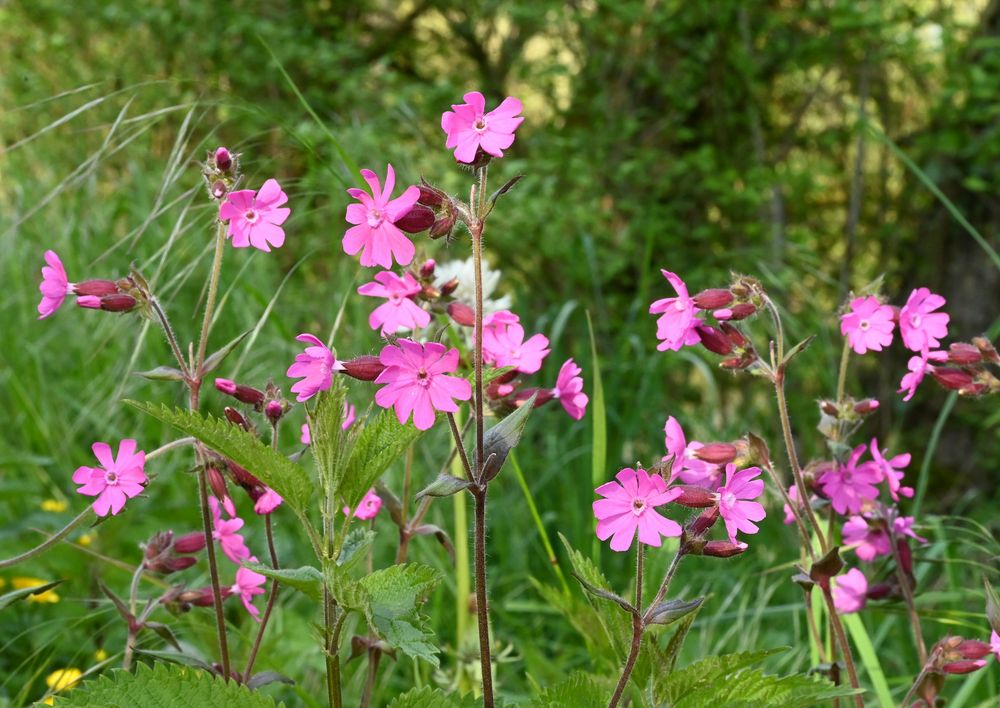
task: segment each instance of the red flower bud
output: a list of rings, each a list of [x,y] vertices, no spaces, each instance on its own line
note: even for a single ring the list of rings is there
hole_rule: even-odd
[[[878,400],[869,398],[855,403],[854,410],[856,414],[864,416],[872,413],[879,408],[879,404]]]
[[[144,559],[149,560],[154,559],[169,549],[173,539],[173,532],[169,530],[154,534],[146,544],[144,552]]]
[[[734,299],[733,294],[727,289],[707,289],[695,295],[692,299],[696,307],[705,310],[714,310],[728,306]]]
[[[822,413],[835,418],[839,418],[840,412],[835,402],[828,400],[821,400],[819,403],[819,407]]]
[[[912,563],[912,552],[908,541],[904,538],[901,537],[897,539],[897,550],[901,567],[906,575],[911,576],[913,568]]]
[[[224,410],[225,417],[233,424],[238,426],[249,432],[252,430],[251,426],[248,420],[238,411],[231,407],[226,406]]]
[[[264,394],[261,390],[248,386],[236,383],[230,380],[221,378],[215,379],[215,387],[221,392],[235,398],[244,403],[258,407],[264,402]]]
[[[675,499],[676,503],[689,508],[708,508],[716,506],[717,502],[717,495],[706,488],[690,485],[680,485],[674,488],[680,488],[683,494]]]
[[[964,659],[971,660],[981,659],[991,654],[992,650],[990,644],[977,640],[964,640],[958,646],[956,650]]]
[[[265,407],[265,415],[272,424],[276,424],[285,413],[285,408],[280,401],[272,400],[267,403]]]
[[[422,278],[428,279],[433,277],[436,266],[436,261],[433,259],[428,259],[420,267],[419,273]]]
[[[230,151],[225,147],[219,147],[215,152],[214,157],[215,165],[218,170],[222,172],[228,172],[232,166],[232,157]]]
[[[457,324],[468,327],[473,327],[475,324],[475,312],[472,308],[465,304],[457,301],[454,301],[448,304],[447,309],[448,314]]]
[[[753,304],[747,303],[739,303],[727,309],[728,315],[727,317],[719,317],[716,315],[718,319],[724,319],[736,321],[745,319],[756,313],[756,308]]]
[[[748,549],[748,545],[741,542],[735,542],[714,540],[706,542],[702,550],[702,555],[726,558],[741,554]]]
[[[219,471],[213,466],[209,466],[206,470],[208,481],[213,493],[216,498],[221,500],[228,496],[228,491],[224,479]]]
[[[160,562],[147,566],[151,571],[166,574],[183,570],[189,568],[197,563],[197,559],[190,556],[182,557],[171,557],[163,559]]]
[[[73,292],[79,296],[93,296],[102,297],[119,293],[116,281],[101,279],[94,279],[81,282],[73,285]]]
[[[734,461],[738,453],[736,446],[728,443],[709,443],[697,449],[692,449],[691,454],[697,459],[714,464],[727,464]]]
[[[457,278],[453,278],[453,279],[443,284],[440,288],[440,292],[442,296],[447,296],[452,294],[457,288],[459,284],[459,280]]]
[[[173,549],[178,553],[187,554],[199,552],[205,548],[206,544],[205,534],[200,531],[195,531],[184,535],[176,539],[173,545]]]
[[[119,294],[113,294],[100,297],[92,296],[82,296],[77,299],[77,304],[82,307],[90,309],[99,309],[112,312],[129,312],[137,307],[138,301],[133,297],[129,295]]]
[[[223,199],[226,195],[228,191],[228,188],[225,182],[221,180],[215,180],[210,187],[210,193],[212,197],[217,200]]]
[[[731,324],[723,322],[719,326],[720,330],[726,335],[735,347],[742,348],[746,348],[749,342],[740,330]]]
[[[978,348],[982,355],[983,359],[994,364],[1000,365],[1000,355],[990,341],[984,337],[976,337],[972,339],[972,344]]]
[[[227,460],[227,465],[232,476],[235,482],[248,491],[255,488],[260,488],[262,493],[264,486],[262,482],[255,476],[244,468],[231,460]]]
[[[945,367],[932,367],[930,372],[937,382],[946,389],[959,391],[968,388],[972,385],[974,380],[972,375],[967,372],[960,369]]]
[[[429,229],[435,222],[435,214],[430,208],[416,203],[407,214],[403,216],[395,222],[395,226],[408,233],[418,233]]]
[[[962,366],[976,364],[983,360],[981,350],[972,344],[961,342],[956,342],[949,345],[948,362]]]
[[[980,659],[978,660],[961,660],[945,664],[941,668],[941,672],[947,674],[967,674],[978,670],[986,666],[987,661]]]
[[[894,594],[896,589],[895,586],[889,583],[879,583],[877,584],[869,585],[866,595],[867,599],[876,600],[884,599]]]
[[[418,185],[420,195],[416,203],[429,206],[436,206],[442,203],[448,197],[445,193],[425,183]]]
[[[344,367],[343,373],[358,380],[367,381],[371,381],[375,380],[385,367],[380,361],[378,357],[370,355],[364,355],[342,362]]]
[[[696,331],[699,336],[702,345],[708,350],[719,355],[724,356],[730,354],[733,350],[733,345],[729,338],[722,332],[718,329],[705,325],[700,325],[696,327]]]
[[[688,531],[693,535],[701,536],[713,526],[719,517],[719,511],[717,503],[704,511],[690,523]]]
[[[429,235],[433,238],[439,238],[448,235],[453,230],[458,217],[454,214],[449,214],[436,220],[429,229]]]
[[[429,284],[424,284],[419,294],[420,298],[430,301],[437,300],[441,295],[440,291]]]

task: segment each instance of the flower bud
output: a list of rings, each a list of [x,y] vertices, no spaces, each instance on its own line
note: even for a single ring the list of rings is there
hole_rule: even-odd
[[[942,673],[949,674],[967,674],[978,670],[986,666],[987,662],[981,659],[979,660],[961,660],[944,664],[940,669]]]
[[[979,363],[982,359],[982,354],[978,348],[972,344],[961,342],[954,342],[949,347],[947,361],[950,363],[965,366]]]
[[[676,503],[689,508],[708,508],[716,506],[718,500],[716,494],[705,488],[692,485],[680,485],[674,488],[679,488],[682,494],[674,500]]]
[[[731,370],[740,370],[749,368],[757,359],[756,352],[750,351],[738,357],[734,357],[723,360],[719,365],[723,368]]]
[[[727,289],[707,289],[695,295],[692,300],[697,308],[705,310],[714,310],[727,307],[733,300],[733,294]]]
[[[281,419],[285,412],[285,408],[280,401],[272,400],[265,405],[265,414],[269,421],[274,425]]]
[[[81,282],[73,285],[73,293],[79,296],[92,296],[101,297],[116,294],[119,292],[117,284],[115,281],[104,279],[95,279]]]
[[[719,518],[719,512],[718,505],[716,504],[711,507],[706,509],[690,523],[688,529],[691,534],[697,536],[701,536],[711,528]]]
[[[459,284],[458,278],[454,278],[444,284],[440,288],[440,292],[442,296],[448,296],[452,294],[457,288]]]
[[[428,279],[433,278],[436,266],[436,261],[433,259],[427,259],[421,266],[419,270],[419,274],[421,278]]]
[[[255,406],[259,409],[264,400],[264,394],[261,390],[248,386],[236,383],[230,380],[221,378],[216,378],[214,383],[217,390],[227,395],[231,396],[244,403]]]
[[[900,565],[902,569],[907,576],[912,576],[913,565],[912,564],[912,552],[908,541],[902,537],[897,538],[897,549]]]
[[[713,317],[720,321],[729,320],[736,321],[745,319],[756,313],[756,307],[749,303],[739,303],[729,308],[724,308],[713,311]]]
[[[433,187],[425,182],[417,186],[420,193],[416,203],[428,206],[435,206],[439,205],[448,198],[445,192]]]
[[[708,350],[716,354],[724,356],[730,354],[733,350],[733,345],[727,336],[718,329],[705,325],[698,325],[696,330],[702,345]]]
[[[819,407],[822,413],[835,418],[839,418],[840,414],[840,411],[835,402],[828,400],[821,400],[819,403]]]
[[[429,229],[435,222],[435,214],[430,208],[416,203],[407,214],[403,216],[395,222],[395,226],[408,233],[418,233]]]
[[[169,530],[154,534],[146,544],[144,552],[144,558],[148,561],[156,558],[167,551],[171,545],[173,540],[173,532]]]
[[[221,500],[228,496],[228,492],[225,481],[223,477],[216,467],[210,466],[205,469],[209,484],[215,497]]]
[[[146,567],[151,571],[166,575],[167,574],[184,570],[196,564],[198,559],[190,556],[185,556],[181,557],[170,557],[162,558]]]
[[[946,389],[960,391],[964,389],[970,388],[974,381],[973,376],[964,370],[947,367],[932,367],[929,372],[939,384]]]
[[[475,324],[475,312],[472,308],[465,304],[457,301],[454,301],[448,304],[447,309],[448,315],[459,325],[472,328]]]
[[[439,218],[432,224],[429,230],[429,235],[434,239],[450,234],[454,227],[457,221],[457,215],[453,214],[449,214]]]
[[[989,643],[977,640],[963,640],[955,649],[964,659],[973,660],[984,658],[992,653],[992,649]]]
[[[748,548],[748,544],[740,542],[735,542],[714,540],[706,542],[702,550],[702,555],[725,558],[732,557],[744,553]]]
[[[863,416],[869,415],[878,409],[880,404],[878,400],[869,398],[858,402],[854,405],[854,410],[856,414]]]
[[[209,189],[212,197],[213,198],[220,201],[225,197],[228,192],[228,188],[226,184],[223,180],[215,180],[211,185]]]
[[[866,598],[872,600],[878,600],[887,598],[896,594],[896,587],[890,583],[870,584],[866,593]]]
[[[726,335],[735,347],[743,349],[749,345],[749,342],[740,330],[732,325],[724,322],[719,324],[719,329]]]
[[[173,548],[177,553],[188,554],[200,552],[206,547],[205,533],[196,530],[178,538],[174,541]]]
[[[214,596],[212,586],[207,586],[199,589],[183,592],[176,598],[181,602],[187,603],[195,606],[206,607],[210,607],[214,605]],[[224,586],[219,589],[223,598],[228,597],[231,593],[231,588]]]
[[[990,341],[984,337],[976,337],[972,339],[972,344],[981,352],[983,359],[994,364],[1000,365],[1000,355]]]
[[[231,407],[226,406],[224,410],[225,417],[233,424],[238,426],[249,432],[253,429],[249,421],[238,411]]]
[[[542,406],[555,398],[555,393],[553,389],[530,388],[519,391],[515,397],[515,404],[519,407],[524,403],[531,398],[531,396],[537,394],[534,404],[535,408]]]
[[[385,367],[380,361],[378,357],[370,355],[363,355],[343,362],[343,373],[358,380],[367,381],[374,381],[384,369]]]
[[[222,172],[228,172],[232,166],[232,157],[230,151],[225,147],[220,146],[215,150],[214,157],[215,165],[218,170]]]
[[[734,461],[738,452],[736,446],[728,443],[709,443],[697,449],[691,449],[691,453],[696,459],[718,465],[727,464]]]
[[[440,291],[429,284],[424,284],[418,296],[421,298],[428,301],[433,301],[439,299],[441,295]]]
[[[92,309],[98,309],[113,312],[129,312],[137,307],[138,301],[131,295],[117,294],[100,297],[94,296],[82,296],[77,299],[77,304],[81,307]]]

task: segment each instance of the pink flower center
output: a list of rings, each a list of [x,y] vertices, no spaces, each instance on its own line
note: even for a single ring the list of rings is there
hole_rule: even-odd
[[[910,320],[911,326],[915,328],[919,328],[922,323],[922,318],[919,314],[911,315]]]
[[[844,470],[841,475],[842,482],[846,485],[851,483],[853,479],[853,475],[849,470]]]
[[[373,209],[368,212],[367,221],[368,226],[372,228],[376,228],[382,224],[385,218],[383,213],[378,209]]]
[[[732,492],[726,491],[720,494],[720,506],[725,506],[730,508],[736,505],[737,499],[735,495]]]
[[[487,128],[487,122],[484,116],[479,116],[473,124],[473,129],[478,133],[484,132]]]
[[[393,292],[389,294],[389,301],[397,305],[403,299],[401,294],[397,292]]]
[[[680,299],[675,300],[674,308],[678,311],[682,311],[686,309],[686,303]]]
[[[252,224],[256,223],[259,219],[259,213],[254,209],[249,209],[244,213],[244,218],[248,223]]]
[[[104,477],[105,483],[110,486],[114,486],[118,484],[118,474],[113,471],[106,471]]]
[[[864,319],[859,322],[859,329],[863,331],[867,331],[870,327],[871,326],[869,320]]]
[[[646,508],[647,504],[645,499],[636,497],[638,498],[633,498],[632,507],[633,514],[637,516],[641,515]]]
[[[429,386],[430,382],[430,378],[428,373],[422,366],[417,373],[417,383],[422,386],[425,387]]]

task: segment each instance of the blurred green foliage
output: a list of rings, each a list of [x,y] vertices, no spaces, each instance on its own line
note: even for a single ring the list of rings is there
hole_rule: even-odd
[[[925,284],[948,297],[955,338],[967,339],[989,328],[1000,309],[1000,274],[945,210],[865,126],[878,126],[917,163],[997,249],[998,245],[1000,4],[983,0],[787,0],[518,2],[277,0],[224,2],[24,0],[0,4],[0,407],[5,413],[0,451],[0,546],[21,549],[37,529],[52,530],[79,505],[68,479],[95,441],[137,436],[151,450],[171,433],[117,403],[122,396],[180,403],[172,389],[130,375],[168,362],[169,352],[158,333],[130,319],[70,310],[40,324],[33,319],[42,250],[57,249],[74,279],[121,275],[133,259],[152,278],[185,342],[195,337],[213,221],[194,162],[219,143],[243,152],[250,186],[276,175],[292,197],[287,246],[271,255],[228,252],[215,345],[260,324],[247,350],[231,357],[221,374],[258,383],[282,377],[299,331],[329,332],[341,305],[364,277],[340,249],[347,186],[355,184],[326,133],[312,120],[269,55],[268,46],[323,122],[354,160],[379,172],[389,160],[409,183],[420,177],[462,193],[470,182],[443,147],[439,114],[467,90],[481,89],[491,103],[511,93],[523,99],[527,119],[493,179],[526,174],[491,219],[486,246],[524,320],[553,339],[553,354],[541,376],[548,381],[569,355],[590,370],[585,309],[593,316],[608,412],[608,468],[662,455],[662,421],[672,413],[699,439],[729,439],[752,429],[778,446],[772,399],[760,383],[723,374],[703,353],[658,354],[647,303],[670,292],[658,269],[680,272],[693,290],[725,285],[731,271],[758,276],[786,310],[791,338],[820,337],[794,367],[792,413],[805,457],[824,454],[813,434],[815,399],[833,393],[840,345],[834,313],[846,294],[884,275],[883,292],[899,305],[913,286]],[[173,452],[145,512],[97,529],[91,547],[53,553],[24,569],[24,574],[67,578],[60,605],[32,604],[0,618],[0,699],[16,703],[41,695],[47,670],[66,665],[91,666],[96,649],[119,650],[123,633],[90,577],[125,584],[140,540],[169,523],[180,533],[198,524],[184,454]],[[788,536],[772,522],[735,574],[692,562],[678,592],[711,595],[684,656],[798,643],[774,668],[804,668],[797,594],[787,581]],[[571,629],[542,602],[532,581],[554,582],[514,481],[503,481],[490,543],[497,638],[540,685],[552,682],[589,661]],[[576,424],[547,408],[531,424],[519,456],[546,525],[586,549],[592,537],[589,418]],[[991,519],[992,472],[1000,461],[1000,415],[990,401],[959,401],[931,467],[930,511]],[[914,455],[916,468],[945,394],[927,385],[909,406],[894,395],[906,356],[890,354],[853,363],[852,390],[884,402],[865,432]],[[265,689],[307,703],[321,691],[322,661],[313,651],[307,604],[287,593],[260,663],[298,678],[299,687]],[[888,610],[874,632],[894,690],[903,690],[914,672],[905,624]],[[373,351],[380,341],[365,325],[369,304],[349,297],[336,343],[351,354]],[[947,612],[967,610],[971,571],[945,563],[947,572],[924,566]],[[428,606],[443,642],[454,648],[453,579]],[[436,475],[446,435],[439,430],[416,454],[418,484]],[[181,618],[186,642],[211,653],[212,630],[200,615]],[[380,683],[386,697],[414,680],[406,661],[389,668]],[[424,254],[442,261],[469,255],[460,239],[452,244],[419,242]],[[515,697],[528,694],[523,672],[500,668],[500,689]],[[447,570],[447,555],[431,542],[415,549],[416,559]],[[604,553],[608,576],[625,584],[628,563]],[[280,556],[294,558],[297,539],[278,528]],[[952,558],[941,537],[924,555],[936,562]],[[429,520],[451,529],[449,506],[438,504]],[[62,516],[39,509],[47,497],[70,503]],[[351,664],[348,689],[358,691],[365,671]],[[253,629],[234,611],[231,618],[248,643]],[[358,384],[351,399],[366,406],[371,390]],[[223,401],[209,391],[205,405],[218,410]]]

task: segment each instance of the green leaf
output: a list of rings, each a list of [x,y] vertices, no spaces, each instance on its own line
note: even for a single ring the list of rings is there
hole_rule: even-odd
[[[401,456],[423,433],[411,423],[404,425],[399,424],[393,409],[380,411],[373,419],[370,415],[359,433],[346,463],[345,473],[341,482],[339,491],[346,505],[353,509],[389,466],[393,462]]]
[[[326,569],[324,576],[328,590],[338,605],[348,610],[354,610],[363,612],[367,615],[370,603],[367,591],[359,582],[351,578],[347,570],[331,563]]]
[[[592,361],[592,371],[590,375],[592,382],[592,397],[589,408],[593,423],[592,430],[592,485],[596,488],[604,482],[607,474],[607,437],[606,412],[599,358],[597,352],[593,326],[589,311],[587,311],[587,318],[591,349]],[[599,558],[600,548],[600,542],[595,536],[593,540],[592,556],[595,560]]]
[[[415,502],[426,496],[437,497],[446,497],[467,489],[471,486],[471,482],[451,475],[446,473],[442,473],[429,485],[415,495],[414,500]]]
[[[319,394],[315,408],[310,417],[311,452],[316,462],[318,472],[327,494],[335,497],[345,472],[345,459],[350,449],[352,433],[343,429],[342,425],[346,390],[342,382],[335,376],[335,382],[330,389]]]
[[[537,393],[523,403],[511,414],[485,432],[484,439],[484,456],[485,460],[482,478],[483,482],[488,482],[498,475],[510,452],[518,443],[522,435],[527,419],[533,409]]]
[[[78,708],[130,708],[134,706],[156,706],[160,708],[189,708],[193,706],[238,706],[242,708],[270,708],[276,705],[273,698],[199,669],[170,663],[157,663],[152,667],[139,663],[134,673],[116,669],[55,697],[54,705]]]
[[[164,381],[184,381],[184,374],[177,368],[166,366],[159,366],[151,370],[136,373],[135,375],[151,380]]]
[[[786,354],[782,363],[782,365],[786,365],[796,356],[806,350],[811,343],[815,339],[815,335],[811,335],[791,348]]]
[[[244,562],[244,566],[260,574],[272,579],[276,579],[280,584],[299,590],[314,600],[321,601],[323,593],[323,575],[317,568],[310,566],[304,566],[297,568],[282,568],[276,569],[258,562]]]
[[[442,576],[433,568],[422,564],[408,563],[379,570],[361,579],[360,584],[367,591],[369,602],[367,615],[370,624],[380,637],[412,658],[423,659],[438,667],[437,648],[433,633],[426,628],[426,619],[418,611]]]
[[[250,334],[252,330],[248,330],[235,338],[218,350],[209,355],[204,361],[202,365],[201,372],[202,376],[211,372],[217,368],[228,355],[232,353],[241,342]]]
[[[744,669],[763,662],[769,656],[786,651],[787,646],[774,649],[752,652],[736,653],[709,657],[672,672],[658,674],[654,683],[654,697],[658,703],[665,703],[672,706],[679,705],[678,701],[707,686],[724,683],[732,676]]]
[[[657,605],[651,612],[649,621],[651,624],[668,625],[691,614],[699,609],[704,602],[704,598],[698,598],[691,601],[686,601],[678,599],[668,600]]]
[[[574,672],[564,679],[551,686],[544,688],[533,704],[539,708],[562,708],[566,706],[572,706],[576,708],[604,708],[615,687],[615,681],[605,676],[599,676],[582,672]]]
[[[694,708],[709,705],[724,705],[728,707],[756,708],[770,706],[785,708],[812,708],[829,700],[864,693],[861,689],[856,690],[847,685],[837,685],[819,675],[798,674],[782,677],[765,673],[758,669],[744,669],[734,674],[728,674],[685,694],[675,703],[670,704],[678,708]]]
[[[300,466],[293,463],[249,433],[225,420],[212,417],[205,417],[196,412],[127,400],[126,403],[200,440],[209,447],[244,468],[278,493],[308,529],[312,530],[305,511],[313,505],[314,486],[307,472]]]
[[[63,582],[63,580],[57,580],[42,585],[15,590],[0,596],[0,611],[19,600],[24,599],[32,595],[38,595],[54,588]]]
[[[388,708],[478,708],[480,702],[470,695],[464,697],[453,694],[446,693],[440,688],[421,687],[412,689],[398,696],[391,701]]]
[[[664,657],[663,666],[657,667],[660,672],[669,673],[673,671],[683,644],[698,614],[699,608],[685,616],[680,620],[674,633],[663,652]]]
[[[591,584],[574,571],[570,573],[581,585],[586,591],[595,596],[615,603],[631,615],[636,613],[636,608],[629,602],[619,595],[611,591],[603,589]]]
[[[375,537],[375,531],[369,528],[361,527],[356,527],[349,532],[342,546],[340,554],[337,563],[344,571],[348,570],[356,565],[359,561],[365,557],[364,553],[371,545]]]

